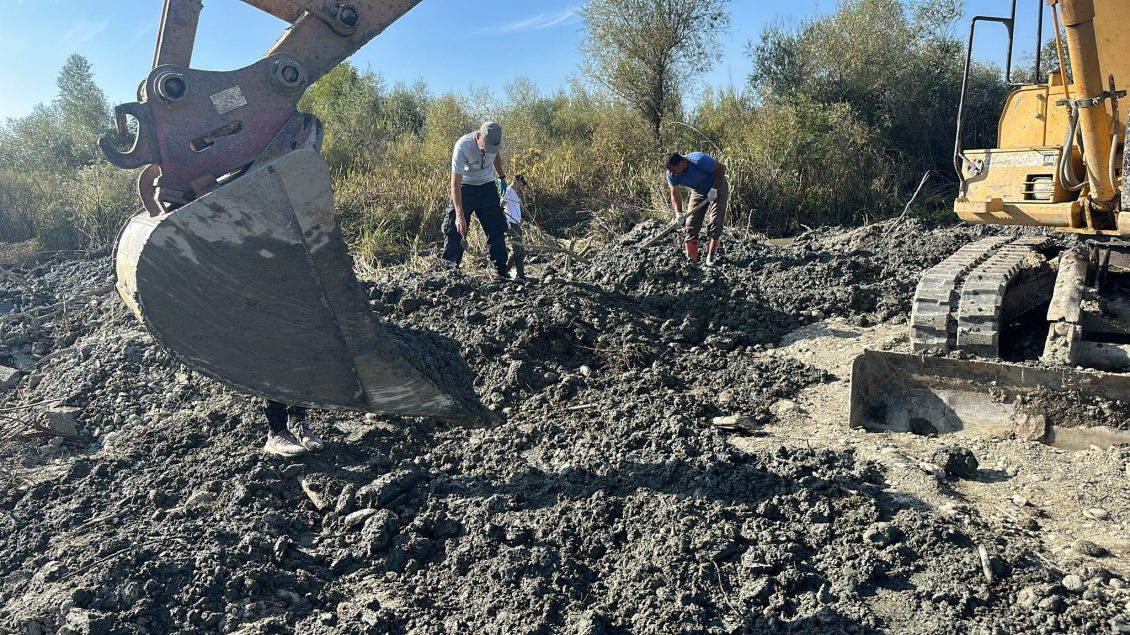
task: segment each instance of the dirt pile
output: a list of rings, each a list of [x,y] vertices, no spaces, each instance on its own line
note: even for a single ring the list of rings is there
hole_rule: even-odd
[[[834,315],[860,321],[894,320],[908,309],[916,273],[986,230],[966,228],[931,229],[912,223],[811,233],[787,249],[733,236],[722,265],[707,269],[688,266],[669,245],[642,254],[636,245],[659,226],[646,224],[571,272],[548,271],[535,285],[488,282],[458,273],[392,274],[371,286],[373,309],[397,325],[434,330],[459,342],[482,401],[503,419],[494,430],[467,430],[418,421],[326,412],[314,413],[313,424],[329,441],[326,451],[301,462],[277,461],[258,453],[264,430],[255,402],[185,369],[157,347],[113,296],[99,292],[59,313],[59,301],[105,286],[111,267],[106,259],[59,262],[36,271],[7,271],[0,305],[9,304],[0,361],[20,370],[0,404],[5,430],[49,425],[43,401],[58,400],[75,423],[78,438],[60,443],[57,436],[4,446],[0,465],[0,630],[27,633],[609,633],[876,632],[929,633],[1110,632],[1129,596],[1101,565],[1070,573],[1053,569],[1024,535],[1001,535],[976,517],[943,515],[890,487],[879,468],[844,451],[781,446],[762,453],[741,452],[707,422],[716,415],[740,415],[766,423],[804,386],[828,380],[825,373],[797,362],[768,363],[749,355],[804,323]]]

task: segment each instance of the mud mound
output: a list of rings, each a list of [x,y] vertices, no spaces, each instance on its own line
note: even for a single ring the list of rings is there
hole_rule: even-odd
[[[460,343],[481,399],[503,419],[495,429],[471,431],[427,422],[318,412],[312,423],[329,441],[326,451],[300,462],[275,461],[258,453],[264,429],[255,402],[183,368],[159,349],[105,290],[57,314],[60,301],[106,284],[108,261],[56,262],[40,270],[6,272],[7,323],[23,339],[4,340],[0,356],[21,370],[0,406],[27,426],[47,427],[71,416],[77,437],[6,444],[0,451],[0,627],[24,633],[516,633],[1109,632],[1117,612],[1104,569],[1092,566],[1065,585],[1023,534],[1001,535],[977,518],[944,516],[891,489],[880,469],[850,453],[785,446],[763,453],[740,452],[707,423],[716,415],[742,415],[761,422],[802,388],[827,376],[798,362],[772,364],[748,354],[820,313],[859,319],[891,319],[908,306],[914,274],[978,232],[907,224],[898,228],[818,232],[782,249],[738,236],[728,241],[725,264],[709,269],[689,267],[669,246],[641,253],[636,245],[656,227],[643,226],[584,266],[523,286],[452,274],[391,274],[371,287],[373,309],[397,325],[431,329]],[[51,399],[70,409],[50,415],[35,404]]]

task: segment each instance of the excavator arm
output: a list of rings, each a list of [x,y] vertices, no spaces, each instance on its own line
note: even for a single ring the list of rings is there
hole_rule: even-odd
[[[202,0],[165,0],[152,71],[138,89],[138,101],[115,107],[115,119],[119,134],[127,133],[127,115],[137,120],[137,139],[130,150],[120,153],[107,137],[101,140],[101,149],[109,162],[124,169],[145,168],[138,183],[144,207],[153,216],[191,202],[254,166],[301,147],[309,147],[320,135],[311,116],[297,112],[296,104],[308,87],[417,4],[419,0],[340,2],[336,0],[244,0],[249,4],[292,24],[261,60],[247,67],[231,71],[205,71],[189,68],[202,4]]]
[[[140,169],[139,190],[144,209],[128,221],[117,241],[115,264],[119,294],[156,339],[188,366],[245,392],[294,405],[462,420],[480,419],[483,411],[470,387],[468,370],[451,346],[385,327],[374,317],[356,276],[335,215],[329,170],[320,154],[321,123],[312,115],[296,111],[298,101],[309,86],[417,4],[420,0],[244,0],[250,4],[292,24],[266,55],[252,65],[233,71],[203,71],[189,67],[202,0],[165,0],[153,68],[138,90],[138,100],[114,108],[119,134],[127,131],[127,116],[136,119],[136,142],[122,153],[106,137],[99,143],[108,161],[121,168]]]

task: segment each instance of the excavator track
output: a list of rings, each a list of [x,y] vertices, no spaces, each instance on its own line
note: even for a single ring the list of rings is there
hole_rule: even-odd
[[[924,273],[918,284],[913,303],[911,322],[911,342],[913,350],[917,352],[933,349],[948,351],[956,347],[957,315],[960,303],[960,288],[971,271],[990,257],[995,250],[1007,242],[1007,237],[991,237],[966,245],[940,263]]]
[[[1042,300],[1038,293],[1006,294],[1026,265],[1051,243],[1047,237],[1025,237],[1013,240],[1006,237],[991,237],[966,245],[923,275],[916,290],[911,319],[911,341],[914,352],[962,350],[982,356],[997,357],[999,350],[999,338],[1003,321],[1037,307]]]

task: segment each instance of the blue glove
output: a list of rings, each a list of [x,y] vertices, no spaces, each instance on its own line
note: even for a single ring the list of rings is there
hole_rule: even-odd
[[[498,179],[498,185],[499,195],[504,194],[508,186],[507,181],[503,178]]]

